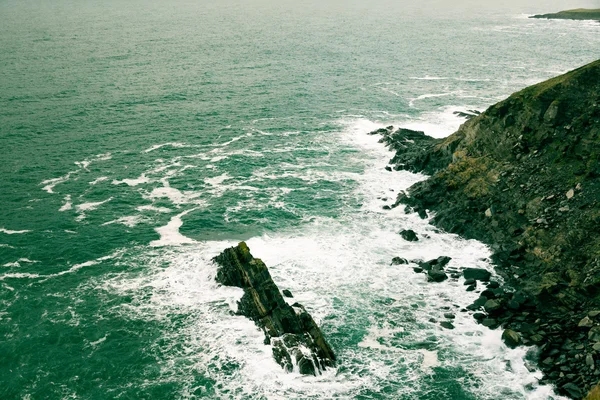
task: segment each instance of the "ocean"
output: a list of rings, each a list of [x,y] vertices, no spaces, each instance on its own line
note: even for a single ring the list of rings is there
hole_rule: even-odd
[[[433,284],[406,265],[389,265],[393,256],[423,261],[443,255],[453,257],[449,267],[477,267],[492,270],[486,245],[442,232],[401,208],[386,210],[398,193],[426,176],[384,169],[393,154],[366,132],[389,125],[420,130],[438,138],[453,133],[463,121],[456,111],[483,110],[518,90],[600,58],[600,23],[527,19],[528,15],[575,7],[569,1],[497,2],[388,1],[190,0],[78,0],[0,0],[0,399],[559,399],[552,387],[537,384],[542,375],[534,366],[535,348],[507,349],[499,334],[477,324],[470,314],[460,311],[479,295],[466,292],[462,280]],[[212,257],[241,240],[246,240],[254,256],[263,259],[280,289],[289,289],[320,325],[339,359],[338,366],[315,378],[284,372],[275,362],[260,330],[250,321],[233,313],[242,289],[217,286]],[[397,233],[403,229],[414,229],[422,240],[407,243]],[[453,331],[440,327],[446,313],[455,314]],[[598,7],[597,1],[581,1],[577,6]]]

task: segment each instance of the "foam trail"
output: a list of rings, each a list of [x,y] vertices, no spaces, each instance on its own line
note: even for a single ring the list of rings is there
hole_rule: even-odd
[[[31,232],[31,230],[9,230],[4,228],[0,228],[0,232],[3,233],[10,235],[19,234],[23,234]]]
[[[162,227],[155,228],[156,232],[160,235],[160,239],[151,242],[150,247],[167,246],[173,246],[185,244],[192,244],[197,242],[183,235],[179,232],[179,228],[183,225],[182,217],[198,208],[194,208],[185,211],[171,218],[168,224]]]
[[[64,201],[66,202],[60,207],[59,211],[63,212],[72,209],[71,195],[66,195]]]

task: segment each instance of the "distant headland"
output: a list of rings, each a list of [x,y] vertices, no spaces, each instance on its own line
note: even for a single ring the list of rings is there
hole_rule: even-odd
[[[600,9],[588,9],[581,8],[575,9],[562,11],[555,13],[536,15],[530,17],[530,18],[551,19],[559,19],[582,20],[593,20],[600,21]]]

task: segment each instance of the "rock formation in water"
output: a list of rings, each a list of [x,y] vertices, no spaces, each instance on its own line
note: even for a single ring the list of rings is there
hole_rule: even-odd
[[[586,9],[581,8],[577,9],[567,10],[561,12],[531,16],[530,18],[545,19],[558,19],[581,20],[595,20],[600,21],[600,9]]]
[[[265,264],[259,259],[253,257],[245,242],[241,242],[235,247],[229,248],[213,259],[219,265],[216,280],[222,285],[239,287],[244,289],[244,293],[238,304],[238,313],[252,319],[263,331],[265,335],[265,342],[272,345],[274,358],[287,372],[292,372],[295,365],[302,374],[316,375],[335,364],[336,357],[317,324],[303,306],[297,303],[290,305],[285,301],[279,289],[273,281]]]
[[[425,218],[428,210],[434,211],[433,224],[447,231],[483,241],[491,247],[498,273],[505,279],[505,287],[486,289],[470,308],[480,322],[493,328],[501,326],[506,329],[503,339],[510,346],[539,345],[539,366],[544,373],[543,381],[555,383],[559,392],[574,398],[580,398],[599,382],[600,376],[600,252],[600,60],[565,74],[524,89],[464,123],[456,133],[444,139],[429,138],[421,132],[387,129],[379,133],[384,143],[397,152],[391,163],[398,169],[426,172],[432,176],[399,195],[395,206],[403,205]],[[474,279],[472,271],[465,271],[465,276]]]

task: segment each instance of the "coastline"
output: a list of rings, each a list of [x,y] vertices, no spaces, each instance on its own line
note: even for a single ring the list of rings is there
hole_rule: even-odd
[[[537,364],[544,374],[542,381],[554,384],[559,392],[572,398],[581,398],[597,384],[600,374],[597,361],[600,357],[600,304],[596,298],[600,282],[596,272],[598,261],[597,220],[600,215],[598,201],[598,155],[595,149],[598,137],[600,111],[597,102],[600,62],[596,62],[520,91],[463,124],[456,133],[444,139],[435,139],[408,129],[382,129],[370,133],[382,135],[381,141],[397,153],[390,163],[396,171],[402,169],[429,174],[429,178],[412,186],[406,193],[400,193],[393,207],[402,206],[426,219],[433,212],[430,222],[435,226],[469,239],[477,239],[491,247],[497,272],[504,280],[503,286],[487,288],[469,309],[480,323],[493,329],[500,327],[505,329],[503,337],[507,346],[536,345],[539,350]]]

